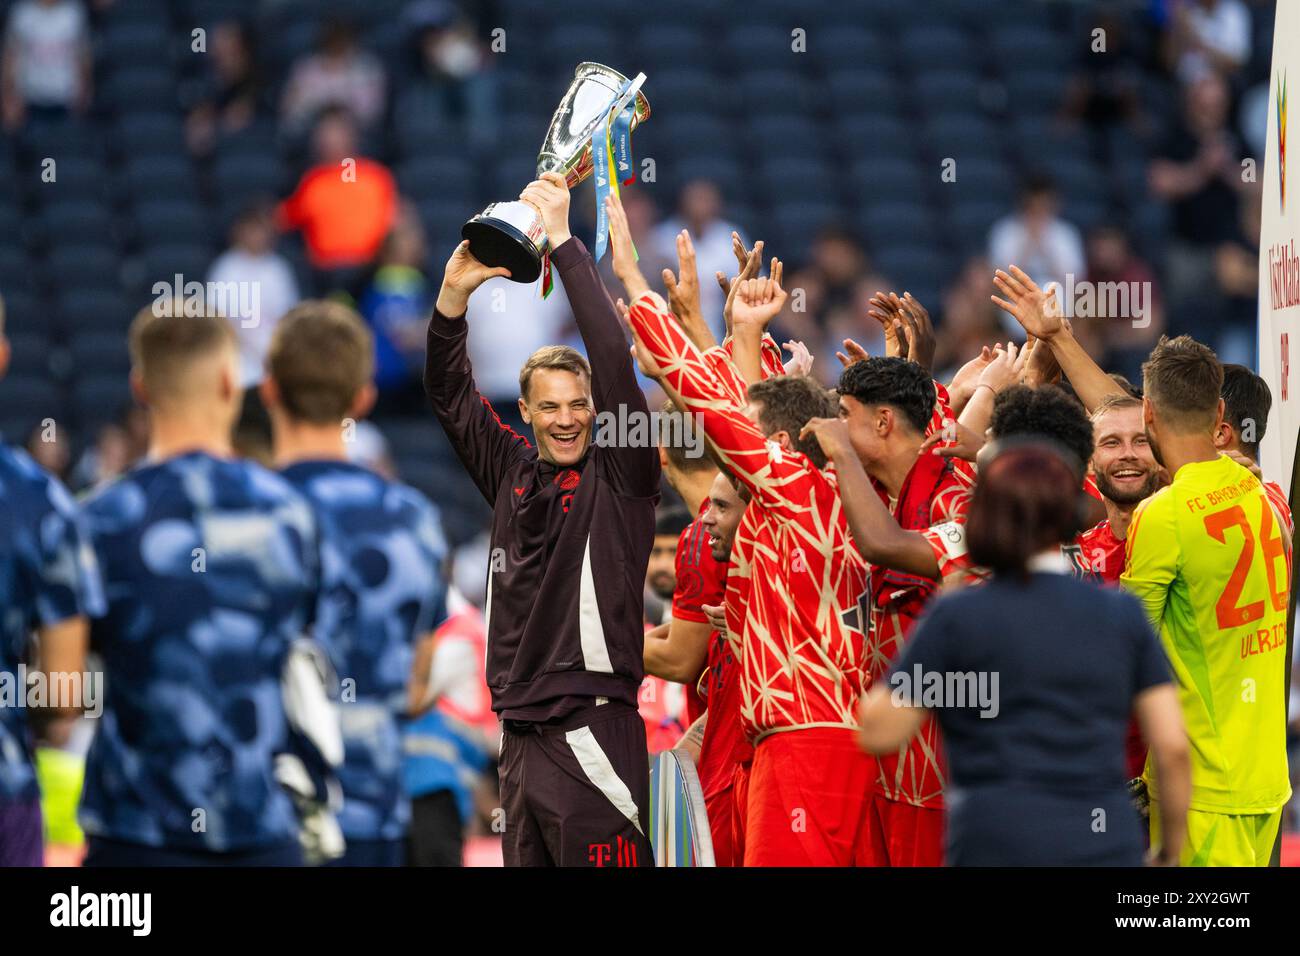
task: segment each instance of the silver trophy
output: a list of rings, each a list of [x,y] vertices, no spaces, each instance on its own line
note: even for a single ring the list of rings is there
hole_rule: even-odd
[[[635,106],[630,127],[632,131],[651,114],[648,101],[640,89],[646,77],[640,73],[631,82],[617,71],[598,63],[584,62],[577,66],[574,78],[553,116],[537,160],[537,173],[558,172],[564,175],[571,190],[594,172],[591,136],[613,116],[618,116],[635,97]],[[513,281],[532,282],[539,276],[548,241],[541,218],[532,206],[519,200],[492,203],[463,226],[462,237],[469,240],[471,254],[486,266],[509,268]]]

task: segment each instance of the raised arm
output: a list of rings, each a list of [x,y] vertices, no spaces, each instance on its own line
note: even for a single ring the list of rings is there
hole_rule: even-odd
[[[550,240],[552,260],[567,293],[592,371],[592,392],[596,413],[634,414],[648,419],[649,409],[637,380],[616,307],[596,270],[594,259],[581,241],[570,236],[568,225],[569,193],[566,181],[557,173],[547,173],[524,189],[521,199],[538,209]],[[604,461],[611,465],[609,476],[621,493],[636,497],[651,497],[659,492],[659,462],[657,449],[649,442],[640,447],[617,443],[603,447]]]
[[[1045,294],[1024,271],[1012,265],[1009,272],[996,270],[994,283],[1006,298],[993,295],[991,300],[1018,320],[1027,332],[1049,346],[1062,371],[1090,413],[1112,395],[1123,395],[1123,390],[1092,358],[1074,338],[1060,311],[1054,291]]]
[[[829,459],[834,463],[842,502],[855,547],[867,562],[872,564],[934,579],[940,579],[941,568],[930,539],[920,532],[902,529],[872,485],[850,441],[846,423],[839,419],[817,418],[809,421],[803,435],[814,435]]]
[[[479,393],[474,382],[467,349],[467,325],[465,317],[470,294],[490,277],[510,274],[505,268],[492,269],[477,261],[470,252],[468,241],[461,241],[447,263],[443,282],[428,330],[424,387],[431,407],[441,423],[453,447],[488,503],[493,505],[504,477],[515,462],[533,453],[529,442],[503,424],[485,397]]]
[[[681,409],[701,416],[705,431],[724,467],[747,487],[752,495],[773,514],[787,517],[810,507],[808,482],[815,469],[804,455],[785,448],[764,436],[720,383],[699,350],[690,342],[660,297],[647,290],[634,300],[629,310],[629,323],[638,342],[658,368],[661,384]],[[769,280],[747,280],[761,284]]]

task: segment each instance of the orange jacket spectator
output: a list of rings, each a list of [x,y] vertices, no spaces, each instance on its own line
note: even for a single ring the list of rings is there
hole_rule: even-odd
[[[317,268],[329,269],[363,265],[373,259],[394,222],[397,208],[397,191],[392,175],[381,163],[358,157],[350,164],[325,164],[314,167],[305,174],[292,195],[280,204],[277,213],[281,229],[302,229],[311,265]]]

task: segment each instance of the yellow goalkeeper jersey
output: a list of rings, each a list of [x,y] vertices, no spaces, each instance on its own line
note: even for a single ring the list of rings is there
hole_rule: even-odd
[[[1289,560],[1273,510],[1258,478],[1226,456],[1182,466],[1171,484],[1138,506],[1128,534],[1123,586],[1142,600],[1168,654],[1177,681],[1192,754],[1192,809],[1229,814],[1267,813],[1279,809],[1290,796],[1285,745],[1285,666]]]

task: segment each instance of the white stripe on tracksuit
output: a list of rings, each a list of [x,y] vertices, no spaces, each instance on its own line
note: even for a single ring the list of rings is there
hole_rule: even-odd
[[[638,832],[645,834],[639,819],[639,811],[629,789],[617,774],[608,758],[589,727],[585,726],[566,732],[565,738],[587,777],[622,814],[634,825]]]

